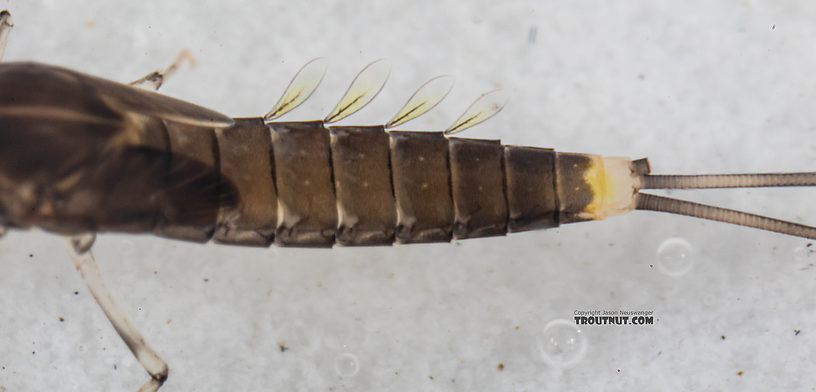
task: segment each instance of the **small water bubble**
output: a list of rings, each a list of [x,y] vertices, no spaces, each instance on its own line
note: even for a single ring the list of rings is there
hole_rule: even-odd
[[[557,319],[548,323],[538,338],[538,347],[543,359],[548,363],[552,365],[565,367],[573,365],[581,361],[586,353],[587,345],[586,339],[579,328],[570,321],[563,319]]]
[[[665,240],[658,246],[657,253],[658,260],[657,265],[660,271],[667,275],[677,277],[685,274],[693,267],[693,259],[692,246],[686,239],[673,237]]]
[[[815,247],[811,246],[801,246],[794,249],[793,252],[794,260],[797,262],[805,262],[807,261],[812,262],[816,261],[816,251]]]
[[[135,245],[133,241],[129,239],[121,239],[118,251],[123,257],[127,255],[131,255],[134,253]]]
[[[335,370],[340,377],[349,378],[355,376],[359,371],[359,363],[358,359],[355,354],[349,353],[340,353],[335,359]]]

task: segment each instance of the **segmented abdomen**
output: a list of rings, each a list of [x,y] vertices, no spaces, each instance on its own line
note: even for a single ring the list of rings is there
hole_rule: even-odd
[[[223,243],[264,246],[274,243],[285,246],[327,247],[334,245],[379,245],[397,243],[445,242],[455,239],[482,237],[556,226],[561,222],[580,220],[570,213],[580,211],[592,200],[592,190],[583,180],[583,173],[591,164],[591,155],[565,154],[548,149],[502,145],[497,141],[445,137],[442,133],[426,132],[385,131],[382,126],[326,126],[321,122],[278,122],[265,124],[261,118],[237,119],[233,127],[209,131],[165,122],[171,154],[192,158],[219,168],[222,177],[234,185],[241,201],[237,208],[221,211],[216,222],[209,224],[158,224],[153,232],[162,236],[198,241],[214,240]]]

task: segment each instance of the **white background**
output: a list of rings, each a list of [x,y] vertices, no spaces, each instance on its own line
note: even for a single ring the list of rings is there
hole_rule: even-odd
[[[646,212],[637,212],[605,221],[564,226],[559,229],[448,244],[323,250],[261,249],[189,244],[146,236],[101,235],[94,250],[108,284],[122,307],[171,367],[170,379],[161,391],[216,390],[486,390],[503,391],[623,389],[638,390],[804,389],[814,385],[816,254],[808,253],[806,240],[700,220]],[[419,84],[439,74],[455,75],[458,85],[441,106],[403,129],[441,130],[481,93],[499,87],[509,90],[511,101],[502,113],[463,136],[500,139],[505,143],[650,159],[655,173],[808,171],[816,169],[816,5],[806,2],[613,1],[356,1],[312,2],[298,1],[140,1],[136,2],[1,0],[0,7],[11,9],[16,24],[3,61],[30,60],[52,63],[126,82],[169,63],[182,48],[190,49],[199,61],[195,68],[184,66],[161,91],[239,117],[265,114],[302,63],[320,55],[331,59],[329,73],[314,98],[284,120],[312,120],[325,116],[356,73],[370,61],[385,57],[394,62],[391,78],[379,99],[342,124],[385,122]],[[135,390],[147,378],[98,309],[70,263],[60,238],[40,232],[11,232],[0,243],[0,390]],[[578,336],[586,341],[586,354],[573,365],[545,360],[539,349],[547,322],[572,318],[575,309],[613,309],[654,310],[659,320],[654,326],[586,326]],[[816,218],[813,189],[676,192],[672,195],[815,224]],[[682,237],[691,244],[691,270],[677,277],[661,272],[657,248],[669,237]],[[348,354],[356,358],[360,370],[354,375],[337,371],[338,357]]]

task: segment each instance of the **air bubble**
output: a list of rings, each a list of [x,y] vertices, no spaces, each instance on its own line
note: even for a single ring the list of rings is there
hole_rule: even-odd
[[[335,359],[335,370],[340,377],[349,378],[355,376],[359,371],[359,362],[357,356],[351,353],[340,353]]]
[[[658,260],[657,263],[658,269],[665,274],[674,277],[681,276],[687,273],[693,267],[692,246],[686,239],[673,237],[665,240],[658,246],[657,253]]]
[[[793,252],[794,260],[797,262],[804,262],[808,261],[811,262],[816,261],[816,247],[812,245],[806,246],[801,246],[794,249]]]
[[[136,247],[133,241],[129,239],[122,239],[119,246],[118,251],[120,254],[127,255],[131,255],[133,254]]]
[[[584,358],[587,347],[587,343],[586,339],[579,328],[570,321],[563,319],[557,319],[548,323],[538,338],[538,347],[543,359],[548,363],[554,366],[566,367],[571,366],[579,362]]]

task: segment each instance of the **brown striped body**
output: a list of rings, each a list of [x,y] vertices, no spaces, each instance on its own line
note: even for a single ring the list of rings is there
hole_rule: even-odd
[[[595,155],[563,154],[547,149],[501,145],[498,141],[455,138],[432,132],[385,131],[382,126],[325,126],[321,121],[264,123],[261,118],[223,119],[193,105],[60,68],[30,63],[0,65],[0,86],[6,106],[0,110],[0,224],[15,227],[36,226],[63,234],[112,231],[145,232],[183,240],[257,246],[271,245],[315,247],[440,242],[557,226],[561,223],[584,220],[580,215],[593,200],[593,190],[586,179]],[[32,81],[40,87],[36,93],[26,88]],[[34,109],[51,113],[43,119]]]
[[[566,204],[559,202],[556,186],[559,180],[572,186],[583,178],[585,167],[572,167],[575,161],[581,161],[582,154],[561,154],[550,149],[501,145],[498,141],[445,137],[441,133],[393,131],[387,132],[380,126],[326,126],[321,122],[280,122],[265,124],[260,118],[238,119],[233,127],[202,132],[215,132],[218,157],[207,157],[207,161],[219,162],[221,178],[229,180],[236,186],[241,202],[234,210],[222,210],[215,227],[214,241],[239,245],[269,245],[317,247],[436,242],[500,235],[513,232],[558,226],[562,216],[572,216],[561,205],[579,212],[593,198],[588,185],[567,195],[561,192]],[[157,232],[162,235],[189,240],[197,239]],[[212,229],[202,226],[200,232]]]

